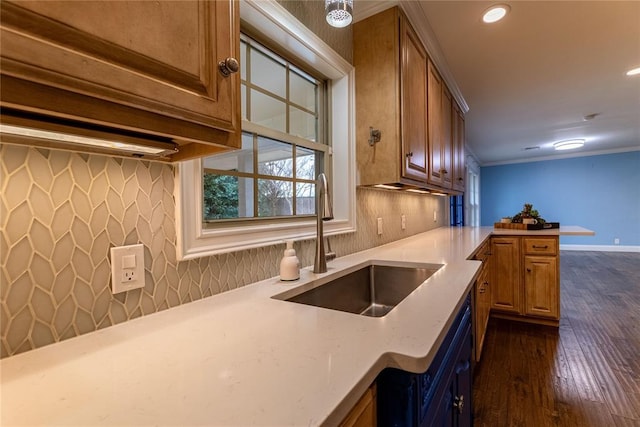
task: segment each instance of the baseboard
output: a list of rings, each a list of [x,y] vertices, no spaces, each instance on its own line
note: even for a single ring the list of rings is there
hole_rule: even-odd
[[[640,246],[633,246],[611,245],[580,245],[560,244],[560,250],[575,251],[592,251],[615,252],[640,252]]]

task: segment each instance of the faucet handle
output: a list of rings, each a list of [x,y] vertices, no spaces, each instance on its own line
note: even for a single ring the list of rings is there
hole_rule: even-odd
[[[326,261],[330,261],[336,258],[337,256],[337,254],[333,251],[332,251],[329,239],[328,237],[325,238],[327,246],[327,251],[325,254]]]

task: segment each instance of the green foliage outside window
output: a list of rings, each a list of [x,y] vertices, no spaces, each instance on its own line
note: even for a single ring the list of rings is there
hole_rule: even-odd
[[[204,219],[209,220],[229,218],[238,218],[238,178],[234,176],[224,175],[204,174],[203,181],[204,179]]]

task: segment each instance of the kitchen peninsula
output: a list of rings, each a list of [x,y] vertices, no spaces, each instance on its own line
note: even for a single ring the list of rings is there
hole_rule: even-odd
[[[469,259],[483,242],[493,234],[538,236],[589,235],[594,233],[579,227],[563,227],[554,230],[524,231],[443,227],[379,247],[339,258],[329,263],[327,273],[315,275],[306,267],[297,283],[284,283],[274,278],[1,360],[2,378],[1,425],[338,425],[384,368],[393,367],[412,372],[423,372],[428,368],[458,310],[473,286],[482,262]],[[272,297],[298,286],[339,275],[372,262],[400,265],[443,264],[441,268],[386,316],[374,318],[282,301]]]

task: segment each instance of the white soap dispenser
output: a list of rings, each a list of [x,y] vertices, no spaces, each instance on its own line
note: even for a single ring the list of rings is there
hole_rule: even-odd
[[[295,249],[293,249],[293,240],[286,240],[286,248],[282,259],[280,265],[280,281],[294,281],[299,279],[300,275],[300,264],[298,258],[297,258]]]

